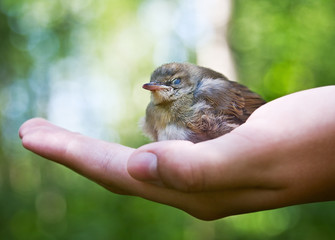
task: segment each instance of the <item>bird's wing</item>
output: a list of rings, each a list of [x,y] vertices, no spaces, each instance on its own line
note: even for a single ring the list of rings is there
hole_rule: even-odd
[[[203,79],[195,91],[194,96],[197,102],[205,101],[209,105],[211,106],[214,112],[220,115],[225,115],[229,116],[237,121],[245,122],[252,112],[265,103],[265,101],[257,94],[253,92],[246,87],[236,82],[229,81],[224,79]]]
[[[194,97],[195,101],[193,106],[194,113],[189,122],[188,127],[199,134],[205,134],[207,138],[214,138],[229,132],[246,121],[253,111],[254,111],[266,102],[261,97],[244,86],[224,79],[204,79],[198,86],[194,93]]]

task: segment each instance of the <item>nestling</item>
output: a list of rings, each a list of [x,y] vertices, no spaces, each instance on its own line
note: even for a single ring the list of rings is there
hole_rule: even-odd
[[[152,73],[150,83],[143,84],[143,88],[151,91],[151,100],[146,110],[146,114],[143,124],[143,132],[154,141],[171,140],[188,140],[195,143],[215,138],[228,133],[245,122],[253,111],[265,103],[261,97],[244,86],[235,82],[230,81],[222,74],[207,68],[187,63],[168,63],[158,68]]]

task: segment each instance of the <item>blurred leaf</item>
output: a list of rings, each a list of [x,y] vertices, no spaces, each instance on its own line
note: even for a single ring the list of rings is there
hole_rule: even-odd
[[[206,37],[207,31],[195,29],[196,24],[193,1],[185,0],[111,0],[75,0],[71,1],[61,0],[50,1],[40,0],[23,1],[15,0],[1,0],[0,5],[0,202],[0,237],[6,239],[208,239],[333,239],[335,235],[333,225],[335,220],[332,215],[333,203],[320,203],[243,215],[211,222],[200,221],[176,209],[133,197],[115,195],[92,182],[63,167],[24,151],[17,135],[18,128],[26,119],[37,116],[45,117],[62,126],[92,136],[134,147],[138,147],[148,142],[139,129],[138,122],[143,115],[149,99],[149,93],[141,89],[141,85],[149,80],[150,74],[154,67],[167,61],[195,61],[197,38]],[[232,16],[228,31],[229,42],[233,51],[240,80],[269,100],[300,90],[335,83],[335,47],[335,3],[331,0],[320,1],[314,0],[301,1],[235,0]]]

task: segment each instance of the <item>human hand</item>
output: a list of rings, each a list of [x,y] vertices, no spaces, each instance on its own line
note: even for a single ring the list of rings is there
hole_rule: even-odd
[[[134,195],[179,208],[198,218],[210,220],[237,214],[311,202],[334,200],[335,164],[335,86],[330,86],[295,93],[270,102],[261,107],[253,113],[246,123],[237,128],[230,133],[216,139],[195,144],[185,141],[166,141],[149,144],[136,149],[129,148],[118,144],[101,141],[62,129],[42,119],[31,119],[20,127],[20,134],[24,147],[42,156],[64,165],[95,181],[114,193]]]

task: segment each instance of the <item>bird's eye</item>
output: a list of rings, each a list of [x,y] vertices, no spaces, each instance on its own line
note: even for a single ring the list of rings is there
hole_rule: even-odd
[[[177,78],[173,80],[172,83],[172,84],[177,85],[181,83],[181,79],[179,78]]]

